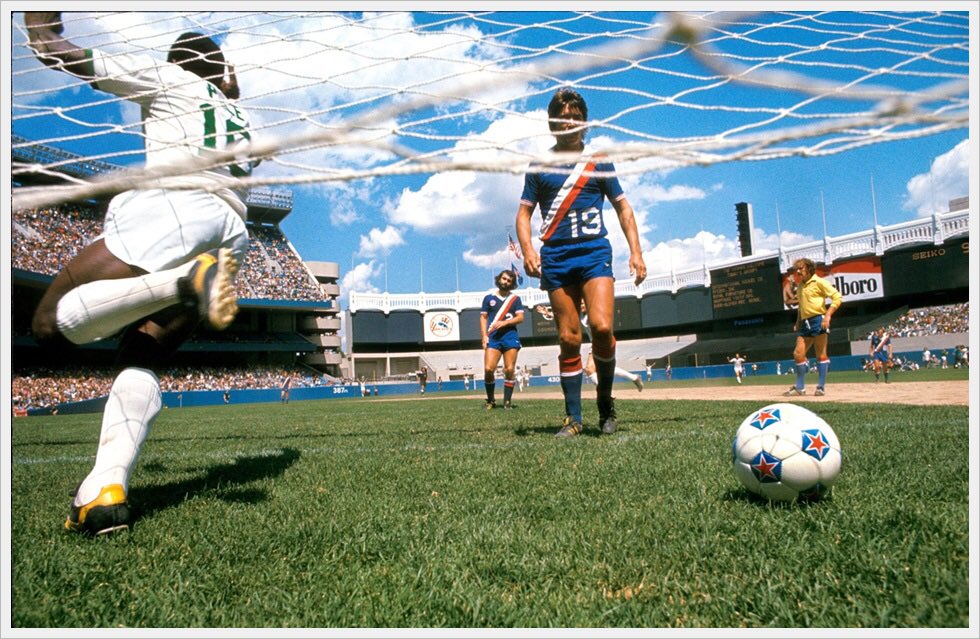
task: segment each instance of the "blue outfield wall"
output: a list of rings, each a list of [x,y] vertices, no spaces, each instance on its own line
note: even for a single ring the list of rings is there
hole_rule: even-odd
[[[167,392],[162,393],[163,406],[169,408],[224,405],[224,391],[216,390],[199,391]],[[361,393],[359,385],[337,385],[333,386],[297,387],[290,389],[289,401],[304,401],[359,397]],[[679,367],[672,370],[672,380],[714,379],[734,376],[732,364],[695,367]],[[262,389],[234,389],[230,391],[229,404],[271,403],[280,401],[280,388]],[[759,362],[748,362],[745,366],[747,376],[775,375],[778,369],[784,375],[793,371],[793,359],[787,360]],[[366,384],[366,390],[372,395],[389,397],[419,394],[418,383]],[[104,409],[106,397],[58,405],[57,414],[99,413]],[[475,379],[473,383],[474,388],[466,389],[462,380],[444,381],[441,388],[434,382],[428,382],[425,394],[431,395],[453,391],[484,391],[483,379]],[[851,355],[831,357],[831,371],[861,370],[866,356]],[[554,386],[560,383],[559,376],[533,376],[531,380],[531,387]],[[653,369],[652,381],[666,381],[665,369]],[[29,409],[28,415],[52,415],[52,408]],[[917,352],[895,353],[903,358],[919,356]],[[645,371],[634,371],[646,380]],[[815,359],[810,357],[811,364],[815,363]],[[753,365],[757,365],[757,370],[752,370]]]

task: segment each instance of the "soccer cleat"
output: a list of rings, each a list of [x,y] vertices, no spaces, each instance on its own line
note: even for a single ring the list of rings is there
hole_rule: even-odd
[[[639,377],[638,377],[633,380],[633,383],[636,387],[638,391],[642,391],[644,387],[643,383]]]
[[[495,401],[487,401],[485,404],[485,410],[489,411],[490,410],[495,409],[496,407]]]
[[[506,401],[505,403],[504,401],[503,407],[505,410],[509,410],[513,409],[513,405],[510,401]]]
[[[814,395],[817,396],[824,396],[825,392],[824,388],[819,387],[815,389]]]
[[[69,515],[64,524],[64,529],[94,536],[101,536],[129,529],[129,523],[130,515],[125,492],[121,484],[113,484],[103,488],[97,498],[82,506],[77,506],[72,503]]]
[[[802,396],[806,394],[806,389],[801,390],[796,388],[795,386],[791,386],[790,389],[783,393],[783,396]]]
[[[238,269],[238,264],[227,247],[203,253],[197,256],[188,274],[179,279],[178,286],[182,300],[189,306],[195,307],[199,315],[212,329],[222,330],[232,323],[238,311],[236,291],[233,282]]]
[[[599,420],[602,434],[612,434],[616,432],[617,428],[617,417],[613,399],[611,398],[606,401],[599,400],[597,403],[599,411]]]
[[[560,438],[565,438],[575,436],[581,433],[583,429],[582,423],[573,421],[570,416],[566,416],[563,420],[562,427],[556,434],[555,437]]]

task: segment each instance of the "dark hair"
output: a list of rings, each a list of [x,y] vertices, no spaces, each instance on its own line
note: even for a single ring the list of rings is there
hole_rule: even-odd
[[[195,74],[217,85],[221,84],[225,71],[225,60],[219,46],[209,36],[196,32],[185,32],[178,37],[171,47],[166,61],[179,65],[182,68]]]
[[[496,275],[494,279],[495,285],[501,290],[512,291],[517,285],[517,273],[510,269],[505,269]],[[506,274],[511,276],[511,285],[508,287],[501,286],[500,278]]]
[[[553,132],[557,128],[559,123],[555,121],[566,104],[570,104],[578,108],[582,115],[584,120],[588,121],[588,108],[584,99],[577,91],[569,88],[561,88],[556,91],[551,100],[548,106],[549,127]]]

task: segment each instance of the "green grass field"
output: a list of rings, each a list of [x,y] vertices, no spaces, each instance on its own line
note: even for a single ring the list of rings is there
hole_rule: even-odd
[[[99,430],[99,415],[15,419],[12,438],[12,627],[478,627],[967,627],[969,623],[968,408],[823,403],[813,408],[837,430],[844,452],[844,469],[831,498],[814,504],[779,506],[752,499],[730,472],[730,441],[740,420],[760,406],[758,402],[619,401],[622,430],[614,436],[554,440],[562,402],[523,395],[516,410],[485,412],[479,399],[345,400],[167,410],[159,416],[132,480],[130,499],[137,519],[131,532],[104,539],[85,539],[61,530],[71,490],[91,466]]]

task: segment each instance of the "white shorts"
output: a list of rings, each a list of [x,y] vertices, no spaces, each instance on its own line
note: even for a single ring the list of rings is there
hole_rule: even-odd
[[[229,204],[216,195],[204,191],[186,190],[142,190],[124,192],[114,197],[109,204],[101,237],[112,254],[128,264],[150,272],[156,272],[175,267],[206,251],[218,248],[230,248],[238,262],[242,264],[248,248],[248,234],[243,220]]]

